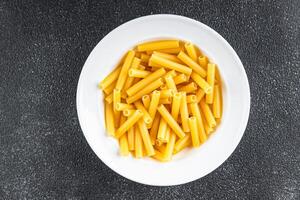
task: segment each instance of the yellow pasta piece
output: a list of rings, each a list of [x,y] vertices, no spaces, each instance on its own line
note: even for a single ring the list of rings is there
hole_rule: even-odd
[[[188,95],[186,98],[188,104],[191,103],[198,103],[197,96],[195,95]]]
[[[114,119],[113,109],[113,105],[108,103],[109,102],[105,102],[105,116],[106,128],[109,135],[114,136],[115,132]]]
[[[172,102],[172,98],[170,97],[166,97],[168,98],[162,98],[159,100],[159,104],[171,104]]]
[[[148,112],[141,102],[142,101],[137,101],[135,102],[134,103],[135,107],[139,110],[142,111],[143,115],[143,119],[146,124],[150,124],[152,123],[152,119],[149,114]]]
[[[154,145],[156,140],[159,127],[160,121],[160,117],[161,119],[160,115],[156,114],[153,121],[152,126],[150,130],[150,136],[152,145]]]
[[[115,134],[115,137],[118,138],[120,137],[130,128],[142,117],[143,117],[143,112],[141,110],[137,110],[130,116],[129,117],[124,123],[121,124],[121,125],[117,130]]]
[[[169,142],[167,144],[166,149],[164,153],[164,159],[167,161],[171,160],[172,155],[174,150],[176,139],[176,134],[175,134],[172,132],[171,131]]]
[[[167,142],[166,140],[167,124],[167,123],[162,117],[160,121],[157,137],[157,140],[161,141],[163,143]]]
[[[171,61],[167,59],[154,54],[151,55],[149,62],[151,62],[151,61],[160,65],[166,68],[178,71],[179,72],[189,75],[192,73],[192,69],[184,65]]]
[[[150,58],[150,56],[146,54],[142,53],[141,56],[141,62],[145,63],[149,63],[148,62]]]
[[[155,51],[152,53],[155,54],[161,57],[168,59],[168,60],[182,64],[182,61],[178,59],[175,55],[164,53],[159,52]]]
[[[184,46],[188,54],[188,56],[196,62],[197,62],[197,52],[194,45],[193,44],[188,42],[187,44],[186,42]]]
[[[135,126],[134,126],[129,129],[127,134],[128,138],[128,148],[130,151],[134,151],[135,147],[134,149],[135,140],[134,136],[135,138]]]
[[[204,69],[197,63],[187,55],[183,52],[180,52],[177,56],[179,59],[191,68],[197,73],[201,76],[204,77],[206,77],[207,74],[206,73],[205,69]]]
[[[112,93],[114,88],[115,88],[116,82],[115,80],[114,82],[110,84],[110,85],[103,89],[104,93],[108,95],[108,94]]]
[[[134,82],[140,80],[137,78],[131,77],[127,77],[126,81],[125,82],[123,90],[121,95],[122,95],[123,98],[126,98],[127,96],[126,90],[131,87],[134,83]],[[135,57],[132,62],[132,64],[130,68],[131,69],[142,69],[143,66],[140,65],[141,60]]]
[[[208,59],[206,56],[199,56],[198,58],[198,62],[202,68],[207,69]]]
[[[113,82],[117,80],[121,70],[121,67],[119,67],[115,68],[107,77],[106,75],[106,78],[99,83],[99,87],[102,89],[104,89],[111,85]]]
[[[189,93],[193,92],[197,90],[197,86],[196,83],[192,82],[179,88],[178,89],[179,92],[184,92]]]
[[[155,154],[154,149],[152,145],[149,133],[145,123],[143,122],[145,121],[140,120],[138,121],[138,125],[142,138],[145,148],[147,157],[148,156],[151,156]]]
[[[151,74],[151,72],[143,70],[133,69],[129,69],[128,76],[129,74],[129,78],[130,77],[145,78],[146,77],[150,74]]]
[[[211,86],[212,90],[212,92],[206,95],[206,103],[210,104],[214,103],[213,102],[214,91],[213,93],[215,78],[215,64],[213,64],[209,63],[207,67],[207,83]]]
[[[134,106],[128,104],[122,103],[117,102],[116,105],[116,111],[122,111],[127,109],[132,110],[134,109]]]
[[[124,134],[119,138],[120,150],[120,155],[124,156],[128,156],[129,154],[128,142],[127,138],[127,134],[126,133]],[[121,115],[120,122],[121,124],[125,122],[126,121],[126,117],[122,116]]]
[[[214,117],[209,106],[207,106],[209,105],[204,102],[206,101],[201,100],[200,102],[200,106],[202,111],[209,126],[210,127],[214,127],[216,126],[216,122]]]
[[[218,85],[215,85],[214,88],[214,93],[213,104],[212,109],[213,107],[213,113],[215,118],[220,118],[221,116],[221,102],[220,89]]]
[[[171,115],[165,107],[166,106],[160,105],[158,108],[158,110],[161,115],[166,121],[170,127],[179,138],[185,137],[184,136],[185,134],[181,128]]]
[[[135,112],[135,110],[129,109],[124,109],[123,111],[123,115],[127,117],[131,115]]]
[[[121,102],[121,93],[119,89],[115,88],[113,91],[113,104],[114,112],[118,111],[117,110],[117,106],[116,105]]]
[[[174,90],[172,89],[164,89],[166,90],[161,90],[160,93],[160,98],[166,98],[170,97],[174,94]]]
[[[166,77],[165,78],[166,84],[168,88],[173,90],[173,91],[177,92],[177,88],[172,76],[168,76]]]
[[[204,96],[205,95],[204,91],[200,88],[199,88],[196,93],[197,98],[197,102],[201,102],[200,101]]]
[[[191,135],[193,147],[197,147],[201,145],[200,144],[198,132],[197,122],[196,117],[190,117],[188,120],[190,129],[191,131]]]
[[[121,122],[120,120],[121,116],[121,112],[117,111],[115,113],[114,111],[115,125],[116,128],[120,127],[120,123],[121,125],[120,121]]]
[[[142,158],[143,156],[143,143],[140,131],[138,127],[136,125],[135,128],[135,157],[138,158]]]
[[[206,135],[210,135],[211,133],[212,131],[213,133],[213,129],[211,126],[210,128],[206,121],[204,120],[202,120],[206,122],[204,122],[204,127]]]
[[[174,83],[177,85],[188,81],[188,77],[184,74],[180,74],[175,77],[174,78]]]
[[[199,75],[193,72],[191,75],[191,78],[197,83],[200,88],[202,88],[205,93],[208,94],[212,92],[212,87]]]
[[[156,90],[152,92],[151,99],[148,111],[151,118],[154,119],[155,115],[156,115],[157,109],[159,103],[161,92]],[[149,128],[150,128],[152,124],[151,122],[150,126],[146,126]]]
[[[128,144],[127,134],[123,134],[120,138],[119,140],[120,148],[120,155],[124,156],[128,156],[129,155],[129,151]]]
[[[176,48],[166,49],[156,50],[163,53],[176,54],[178,54],[181,50],[182,52],[182,48],[180,47]]]
[[[181,94],[182,98],[181,96],[180,114],[182,123],[182,127],[184,132],[188,132],[190,131],[188,121],[188,117],[189,117],[187,105],[186,94],[187,93],[183,92]]]
[[[173,153],[175,154],[179,152],[185,148],[191,145],[192,141],[191,143],[191,138],[190,134],[186,134],[185,137],[181,138],[182,139],[177,140],[175,144]]]
[[[160,68],[160,69],[154,72],[147,77],[137,83],[131,87],[126,91],[129,96],[132,96],[145,87],[150,84],[154,81],[156,80],[166,73],[165,69],[164,68]]]
[[[122,90],[128,75],[128,71],[134,58],[135,52],[132,50],[130,50],[127,55],[123,64],[122,68],[118,77],[118,79],[116,85],[116,89]]]
[[[155,154],[151,157],[158,161],[163,162],[165,162],[166,161],[164,157],[163,153],[159,152],[160,151],[155,150]]]
[[[164,79],[160,78],[146,86],[138,92],[134,94],[135,95],[128,97],[126,100],[128,104],[129,102],[129,104],[134,102],[140,99],[142,96],[147,94],[155,90],[161,86],[162,84],[163,86],[163,80]]]
[[[196,117],[198,126],[199,138],[202,144],[203,143],[207,140],[207,138],[205,132],[202,116],[197,103],[191,103],[190,105],[189,103],[193,116],[195,116]]]
[[[179,41],[177,40],[164,40],[166,41],[161,41],[149,42],[141,44],[137,46],[137,51],[151,51],[164,49],[168,49],[175,48],[179,47]]]
[[[142,101],[144,106],[146,110],[148,110],[150,105],[150,96],[148,95],[143,95],[142,97]]]

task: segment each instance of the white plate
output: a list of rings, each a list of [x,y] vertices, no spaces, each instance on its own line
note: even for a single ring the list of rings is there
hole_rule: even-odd
[[[231,46],[217,32],[205,25],[197,21],[185,17],[173,15],[153,15],[138,18],[128,22],[118,27],[105,36],[97,45],[90,54],[83,68],[79,79],[77,91],[77,110],[80,124],[83,132],[89,144],[98,157],[108,166],[117,173],[131,180],[144,184],[160,186],[176,185],[186,183],[200,178],[210,173],[223,163],[231,154],[237,146],[243,134],[247,124],[250,106],[250,92],[247,77],[242,64],[239,58]],[[107,136],[105,129],[103,97],[101,91],[97,89],[97,85],[105,76],[109,74],[127,50],[141,42],[161,38],[176,38],[192,42],[199,47],[218,65],[223,81],[223,97],[224,105],[222,122],[206,143],[199,148],[190,150],[186,150],[173,157],[173,161],[166,163],[162,163],[149,159],[135,159],[131,157],[121,157],[118,153],[118,144],[116,140]]]

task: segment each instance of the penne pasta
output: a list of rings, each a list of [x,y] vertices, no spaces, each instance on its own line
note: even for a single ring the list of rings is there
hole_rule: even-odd
[[[187,93],[183,92],[182,91],[181,96],[180,112],[181,118],[183,131],[185,132],[189,132],[190,130],[189,131],[188,118],[189,116],[188,111],[186,98],[186,94]]]
[[[148,95],[143,95],[142,97],[142,101],[144,106],[146,110],[148,110],[150,105],[150,96]]]
[[[215,118],[220,118],[221,116],[221,99],[220,90],[218,85],[215,85],[214,87],[214,91],[213,106],[212,105],[213,110],[213,114]]]
[[[184,92],[189,93],[193,92],[197,90],[197,84],[193,82],[190,83],[179,88],[178,89],[179,92]]]
[[[199,111],[199,107],[197,103],[191,103],[190,106],[193,116],[195,116],[197,120],[198,128],[199,138],[201,143],[204,143],[207,139],[205,132],[204,125],[200,110]]]
[[[139,110],[142,111],[143,115],[143,119],[146,124],[150,124],[152,123],[152,119],[149,114],[148,112],[141,102],[142,101],[137,101],[135,102],[134,103],[135,107]]]
[[[117,106],[116,105],[121,102],[121,94],[119,89],[114,89],[113,92],[113,108],[115,113],[117,110]]]
[[[200,65],[187,55],[183,52],[180,52],[177,56],[180,60],[188,66],[195,72],[201,76],[204,77],[206,77],[207,73],[206,73],[205,69],[203,69]]]
[[[128,97],[127,96],[126,90],[131,87],[134,83],[134,82],[140,80],[137,78],[131,77],[127,77],[127,79],[126,79],[122,93],[122,97],[124,98]],[[134,58],[132,62],[131,68],[129,69],[141,69],[141,65],[140,64],[141,60],[137,58]]]
[[[167,59],[154,54],[151,55],[149,62],[153,62],[162,66],[169,69],[175,70],[182,73],[189,75],[192,73],[192,69],[191,69],[184,65],[171,61]]]
[[[193,61],[197,62],[197,53],[194,45],[193,44],[188,42],[187,44],[186,42],[184,46],[187,53],[190,58],[194,60]]]
[[[127,79],[128,71],[134,58],[135,52],[136,51],[130,50],[127,55],[123,64],[122,68],[118,77],[118,79],[116,85],[116,89],[122,90],[126,80]]]
[[[161,104],[158,108],[158,110],[162,117],[163,118],[165,119],[167,123],[177,136],[180,138],[184,137],[185,134],[178,124],[171,115],[166,108],[162,105]]]
[[[120,124],[122,125],[116,130],[115,137],[118,138],[119,138],[130,128],[143,116],[143,112],[139,110],[137,110],[130,116],[129,117],[124,123]]]
[[[206,101],[201,100],[200,102],[200,106],[202,111],[209,126],[210,127],[212,128],[216,126],[216,122],[214,117],[209,106],[207,106],[209,105],[204,102]]]
[[[134,106],[124,103],[121,103],[117,102],[116,105],[116,111],[123,111],[127,109],[129,110],[133,110],[134,108]]]
[[[128,72],[129,77],[144,78],[148,76],[150,73],[151,75],[151,72],[143,70],[134,69],[130,69]]]
[[[167,72],[163,69],[165,68],[160,68],[160,69],[154,72],[144,79],[143,79],[131,87],[126,91],[129,96],[132,96],[142,89],[150,84],[154,81],[158,79]]]
[[[102,89],[104,89],[108,87],[115,81],[117,81],[117,79],[120,73],[121,69],[121,67],[118,67],[113,70],[115,71],[113,71],[107,76],[106,77],[106,78],[99,83],[99,87]]]
[[[111,94],[112,93],[114,88],[115,88],[116,82],[115,80],[114,82],[110,84],[110,85],[103,89],[104,93],[107,95]]]
[[[148,111],[151,118],[154,119],[155,116],[157,111],[157,106],[158,108],[161,92],[156,90],[152,92],[151,100],[150,102],[149,109]]]
[[[124,156],[128,156],[129,154],[128,142],[127,138],[127,134],[126,133],[122,135],[119,140],[120,148],[120,155]],[[122,116],[121,115],[120,122],[121,124],[125,122],[126,121],[126,117]]]
[[[188,120],[190,129],[191,131],[191,135],[193,147],[197,147],[201,145],[200,144],[198,132],[197,122],[196,117],[190,117]]]
[[[164,53],[159,52],[155,51],[152,53],[154,54],[167,59],[171,61],[176,62],[182,64],[183,64],[181,60],[178,59],[175,55]]]
[[[127,135],[128,137],[128,147],[129,151],[134,151],[135,149],[135,126],[131,127],[128,131]]]
[[[152,145],[154,145],[156,140],[159,127],[160,123],[160,119],[161,119],[160,115],[156,114],[153,121],[150,131],[150,136]]]
[[[151,156],[155,154],[154,149],[152,145],[149,133],[145,123],[143,122],[145,121],[140,120],[138,121],[138,125],[142,138],[145,148],[147,157],[148,156]]]
[[[168,88],[173,90],[173,91],[177,92],[177,88],[172,76],[168,75],[170,76],[165,77],[166,84]]]
[[[191,138],[190,134],[186,134],[185,137],[181,138],[182,139],[177,140],[175,144],[173,153],[175,154],[179,152],[185,148],[191,145],[192,141],[191,143]]]
[[[109,102],[105,102],[105,122],[107,131],[109,135],[114,136],[115,132],[114,119],[113,109],[113,105],[108,103]]]
[[[199,56],[198,58],[198,62],[200,66],[204,69],[207,69],[208,59],[206,56]]]
[[[174,94],[174,90],[172,89],[163,89],[165,90],[161,90],[160,93],[160,98],[163,98],[161,99],[170,97]]]
[[[206,103],[211,104],[213,103],[213,100],[214,92],[213,92],[215,80],[215,64],[213,64],[209,63],[207,67],[207,82],[211,87],[212,89],[211,93],[207,94],[206,97]]]
[[[168,128],[167,123],[163,118],[161,118],[158,131],[157,136],[157,140],[158,140],[163,143],[166,143],[167,142],[166,138],[167,126]]]
[[[188,81],[188,77],[184,74],[180,74],[175,77],[174,78],[174,83],[177,85]]]
[[[141,44],[137,46],[137,51],[152,51],[164,49],[178,48],[179,46],[179,41],[177,40],[164,40],[166,41],[161,41],[149,42]]]
[[[164,79],[160,78],[146,86],[141,90],[132,96],[131,96],[126,99],[127,103],[129,103],[129,104],[134,102],[140,99],[142,96],[147,94],[155,90],[161,86],[162,84],[163,86],[163,80]]]
[[[199,75],[193,72],[191,75],[191,78],[197,83],[200,88],[202,88],[205,93],[208,94],[212,92],[212,87]]]
[[[143,156],[143,143],[140,131],[138,127],[136,125],[135,127],[135,146],[134,144],[135,148],[135,157],[138,158],[142,158]]]

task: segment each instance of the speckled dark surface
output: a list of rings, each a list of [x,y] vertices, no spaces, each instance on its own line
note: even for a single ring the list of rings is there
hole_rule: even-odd
[[[277,1],[210,1],[88,1],[61,1],[56,3],[48,1],[26,1],[0,0],[0,199],[173,199],[300,199],[300,43],[300,0]],[[75,99],[77,82],[82,66],[93,47],[111,30],[121,24],[136,17],[156,13],[173,13],[187,16],[205,23],[221,34],[234,48],[244,64],[249,79],[251,92],[251,110],[248,126],[239,146],[228,160],[215,171],[203,178],[188,184],[172,187],[151,187],[135,183],[124,178],[113,172],[99,160],[88,145],[80,129],[77,117]]]

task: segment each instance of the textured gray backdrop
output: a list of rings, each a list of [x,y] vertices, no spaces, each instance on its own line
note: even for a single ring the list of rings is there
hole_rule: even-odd
[[[264,1],[181,1],[96,1],[26,1],[0,0],[0,199],[171,199],[300,199],[300,69],[300,0]],[[201,21],[219,32],[234,48],[244,64],[249,79],[251,92],[251,110],[248,126],[239,146],[228,160],[215,171],[203,178],[188,184],[172,187],[151,187],[135,183],[116,174],[99,160],[88,145],[81,131],[77,118],[75,100],[77,82],[82,66],[93,47],[110,31],[121,24],[136,17],[157,13],[170,13],[182,15]]]

